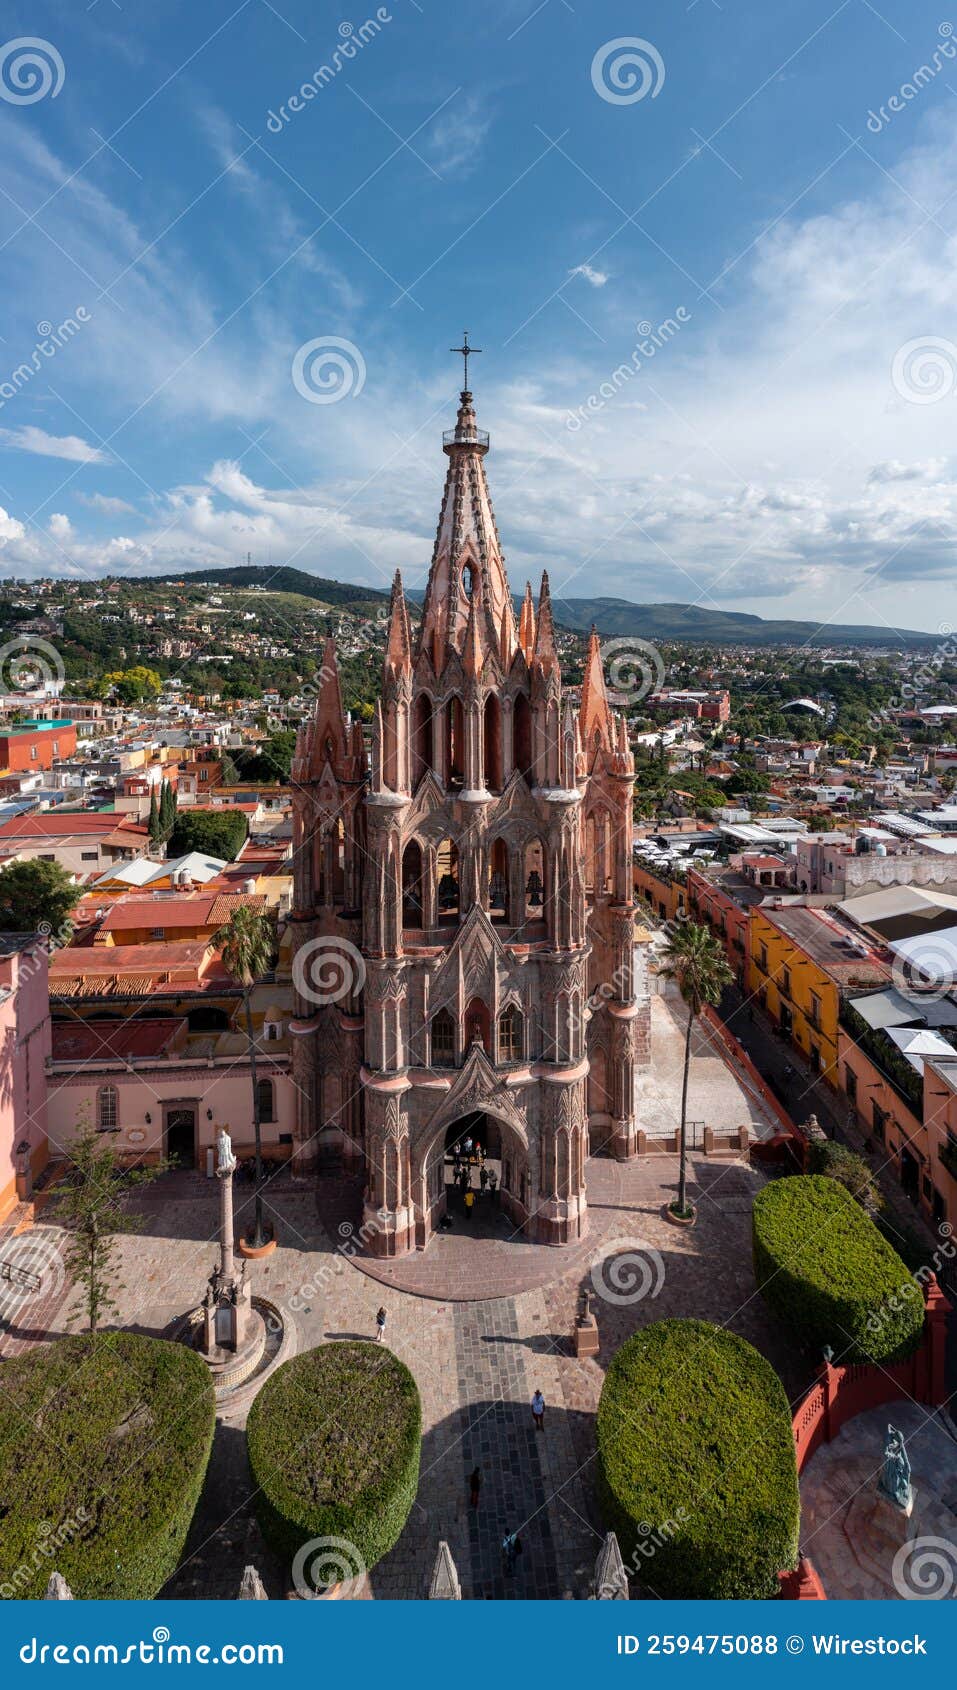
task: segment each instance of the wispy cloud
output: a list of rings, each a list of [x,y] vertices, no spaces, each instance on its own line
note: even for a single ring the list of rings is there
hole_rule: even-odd
[[[568,271],[569,277],[581,276],[594,288],[603,288],[609,280],[609,275],[587,263],[581,263]]]
[[[475,168],[479,163],[484,142],[492,122],[492,112],[474,96],[461,94],[434,120],[428,138],[428,150],[434,167],[443,175],[463,174]]]
[[[55,436],[35,426],[28,425],[17,429],[0,429],[0,441],[9,448],[47,457],[56,458],[78,463],[109,463],[109,455],[77,435]]]
[[[95,493],[91,495],[77,493],[76,498],[79,503],[108,515],[128,513],[134,512],[135,507],[122,498]]]

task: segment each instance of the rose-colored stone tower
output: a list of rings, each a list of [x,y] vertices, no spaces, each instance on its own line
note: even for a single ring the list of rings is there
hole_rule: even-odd
[[[481,1137],[502,1165],[501,1204],[533,1240],[558,1244],[580,1237],[586,1228],[586,1159],[591,1153],[635,1154],[635,1065],[647,1057],[648,1002],[644,979],[636,979],[631,861],[633,765],[624,722],[609,709],[597,636],[591,635],[579,708],[563,697],[547,575],[536,608],[529,585],[516,619],[485,474],[488,435],[477,429],[471,394],[466,390],[444,448],[449,464],[420,628],[414,642],[399,575],[393,586],[381,700],[375,716],[369,767],[360,727],[344,717],[332,641],[326,648],[316,709],[299,736],[294,767],[296,1048],[300,1109],[296,1162],[301,1170],[324,1165],[326,1148],[366,1174],[364,1233],[371,1249],[387,1255],[426,1245],[445,1207],[445,1146],[481,1116]],[[322,974],[336,945],[347,954],[338,977]]]

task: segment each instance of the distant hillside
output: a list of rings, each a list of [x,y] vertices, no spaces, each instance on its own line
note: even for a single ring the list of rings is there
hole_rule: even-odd
[[[245,565],[192,571],[180,571],[149,577],[149,581],[164,582],[186,581],[192,584],[208,582],[211,586],[260,587],[274,593],[294,593],[331,605],[336,605],[351,609],[389,603],[390,591],[321,578],[293,567]]]
[[[766,620],[753,614],[729,612],[678,603],[638,604],[619,598],[567,598],[556,594],[553,599],[556,622],[575,631],[587,631],[594,623],[603,637],[628,635],[649,640],[668,639],[714,644],[792,644],[819,647],[866,644],[888,647],[935,643],[935,636],[921,632],[863,625],[834,625],[792,620]]]
[[[811,621],[767,620],[756,615],[677,603],[637,604],[621,598],[567,598],[556,593],[553,600],[556,620],[563,628],[586,633],[594,623],[603,637],[630,636],[651,640],[666,639],[718,645],[805,645],[816,647],[866,644],[888,648],[935,643],[936,636],[922,632],[864,625],[819,625]],[[390,602],[388,590],[337,582],[289,566],[245,565],[188,572],[181,571],[148,578],[149,582],[208,582],[211,586],[260,587],[270,591],[292,593],[359,612]],[[408,593],[410,600],[421,604],[422,590]]]

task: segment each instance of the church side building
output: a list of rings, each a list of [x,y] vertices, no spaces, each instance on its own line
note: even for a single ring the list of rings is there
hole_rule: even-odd
[[[295,1159],[300,1171],[324,1169],[329,1152],[365,1177],[365,1221],[371,1249],[388,1256],[426,1245],[444,1211],[446,1150],[472,1123],[501,1166],[501,1202],[516,1227],[541,1243],[561,1244],[582,1236],[586,1226],[586,1161],[589,1153],[635,1154],[635,1065],[648,1059],[648,998],[644,979],[636,979],[631,861],[634,766],[624,722],[609,709],[597,634],[591,636],[578,709],[563,694],[547,575],[536,606],[529,585],[516,617],[484,469],[489,436],[477,428],[471,392],[463,391],[454,429],[444,435],[447,475],[420,627],[413,641],[400,577],[393,586],[382,690],[368,758],[361,728],[343,713],[333,644],[327,642],[316,708],[299,734],[294,765],[295,1079],[300,1093]]]

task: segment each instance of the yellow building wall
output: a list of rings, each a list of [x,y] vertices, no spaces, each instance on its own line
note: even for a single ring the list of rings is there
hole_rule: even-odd
[[[839,996],[836,984],[805,951],[754,908],[750,913],[750,940],[748,966],[748,993],[756,997],[763,997],[768,1013],[779,1026],[782,1022],[782,1009],[791,1013],[791,1040],[813,1064],[816,1052],[821,1073],[835,1089],[839,1089],[838,1049]],[[815,996],[820,1006],[816,1012],[813,1001]]]

